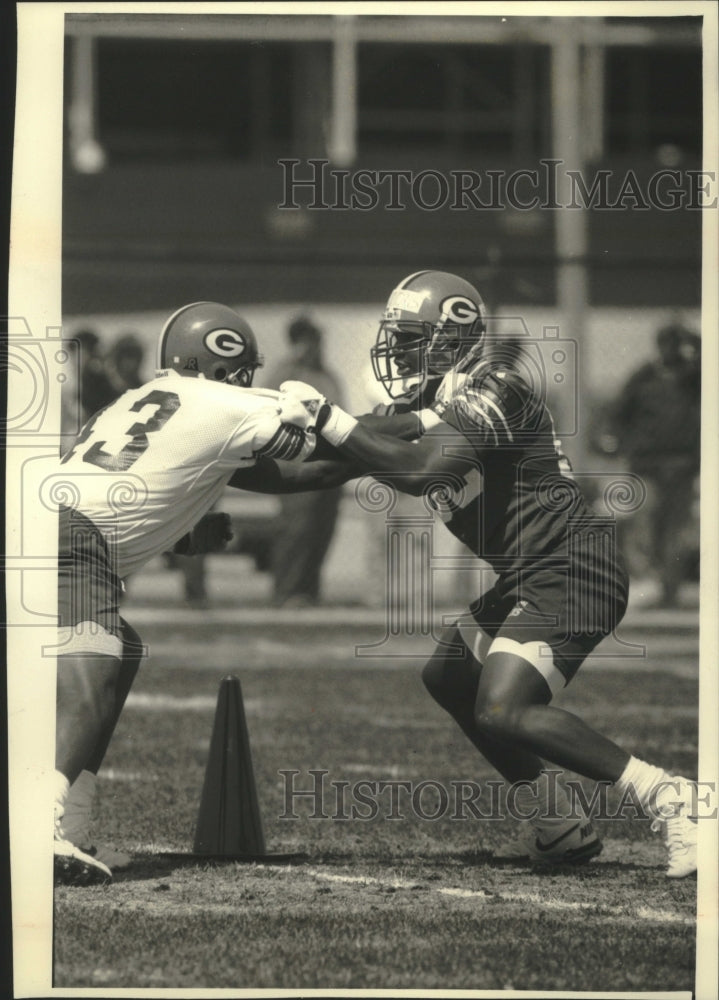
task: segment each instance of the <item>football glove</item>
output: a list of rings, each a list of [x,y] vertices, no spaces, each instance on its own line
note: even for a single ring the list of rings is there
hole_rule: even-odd
[[[346,439],[357,424],[356,419],[343,411],[337,404],[330,403],[323,394],[306,383],[299,381],[286,381],[279,387],[286,400],[281,405],[280,415],[283,422],[303,426],[317,434],[321,433],[330,444],[338,446]],[[306,411],[311,422],[307,424],[298,422],[304,419],[300,407]]]
[[[178,540],[173,549],[174,554],[190,556],[221,551],[233,537],[230,515],[223,512],[207,512],[188,533]]]
[[[281,404],[281,417],[284,423],[289,423],[304,429],[320,429],[329,412],[329,404],[325,396],[309,384],[301,381],[291,380],[282,383],[279,390],[282,395]]]

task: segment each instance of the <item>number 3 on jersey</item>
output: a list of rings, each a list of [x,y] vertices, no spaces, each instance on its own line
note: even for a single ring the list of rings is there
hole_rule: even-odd
[[[94,442],[83,456],[83,461],[97,466],[107,471],[127,471],[149,446],[148,434],[159,431],[180,407],[180,400],[176,392],[153,390],[130,407],[129,412],[136,413],[142,410],[144,406],[156,405],[157,409],[147,420],[133,423],[123,434],[132,438],[117,453],[104,452],[105,440]],[[67,462],[75,453],[78,446],[85,443],[93,434],[96,420],[106,410],[101,410],[86,424],[71,451],[63,457],[62,462]]]

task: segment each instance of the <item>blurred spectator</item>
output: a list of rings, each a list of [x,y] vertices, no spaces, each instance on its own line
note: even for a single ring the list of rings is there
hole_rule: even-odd
[[[65,380],[62,385],[61,396],[61,426],[60,457],[69,451],[84,421],[84,415],[82,411],[81,400],[79,368],[79,355],[77,341],[71,339],[63,341],[63,349],[66,353],[68,358],[65,373]]]
[[[125,333],[118,338],[111,348],[107,356],[106,365],[107,375],[113,388],[116,398],[129,389],[139,388],[144,380],[141,375],[141,370],[144,359],[144,347],[140,340],[132,333]]]
[[[276,606],[306,607],[318,604],[321,599],[321,569],[335,530],[342,489],[281,495],[281,509],[277,524],[272,554],[272,570],[274,582],[274,602]],[[268,377],[267,387],[276,389],[286,380],[299,380],[311,384],[329,399],[342,405],[343,392],[336,375],[325,367],[322,355],[322,333],[307,317],[299,317],[290,324],[287,333],[290,348],[288,356],[279,362]]]
[[[105,360],[102,354],[100,337],[91,329],[83,329],[73,333],[73,339],[77,341],[79,346],[80,388],[80,398],[82,410],[83,423],[92,415],[112,402],[118,396],[107,374]]]
[[[98,335],[91,329],[83,328],[73,333],[62,345],[70,357],[67,366],[67,378],[62,388],[61,401],[61,455],[68,451],[80,429],[93,414],[107,405],[116,398],[116,392],[108,377]]]
[[[181,571],[183,578],[184,601],[189,607],[200,610],[208,608],[210,603],[206,588],[206,576],[205,555],[184,556],[169,552],[162,556],[167,569]]]
[[[701,408],[700,403],[700,338],[676,322],[659,329],[656,339],[658,357],[635,371],[621,391],[613,408],[611,431],[616,443],[616,450],[625,460],[630,471],[642,478],[647,491],[646,503],[635,520],[634,542],[643,533],[649,566],[660,582],[659,606],[670,607],[676,604],[679,587],[687,572],[691,546],[692,518],[700,459]]]

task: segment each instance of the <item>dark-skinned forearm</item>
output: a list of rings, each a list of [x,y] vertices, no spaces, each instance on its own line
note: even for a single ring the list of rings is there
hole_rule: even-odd
[[[227,484],[232,487],[253,492],[273,494],[283,494],[335,488],[362,473],[346,459],[336,460],[325,460],[308,463],[297,463],[261,458],[250,468],[236,470]]]
[[[395,475],[401,478],[401,487],[404,491],[420,494],[426,483],[418,458],[417,450],[415,446],[406,441],[368,430],[365,426],[359,423],[338,450],[366,474],[381,476],[384,481]]]
[[[359,423],[369,430],[376,431],[381,434],[404,440],[413,440],[421,436],[423,430],[417,414],[413,412],[383,416],[368,414],[357,417]]]
[[[354,463],[355,467],[363,473],[394,484],[401,491],[417,496],[434,487],[454,481],[476,465],[466,437],[448,425],[434,426],[418,440],[407,441],[377,433],[358,423],[338,446],[338,452]]]

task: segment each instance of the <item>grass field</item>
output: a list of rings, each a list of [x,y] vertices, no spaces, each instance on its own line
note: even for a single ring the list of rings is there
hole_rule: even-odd
[[[422,689],[419,657],[357,659],[354,646],[380,636],[381,629],[357,626],[323,627],[312,623],[274,628],[220,623],[205,614],[175,614],[172,625],[151,614],[140,629],[153,654],[139,676],[107,758],[95,830],[96,838],[134,852],[135,864],[107,887],[55,890],[55,985],[60,987],[500,990],[691,990],[694,982],[696,880],[664,878],[664,849],[646,820],[598,819],[596,826],[606,845],[602,855],[581,869],[537,869],[496,856],[519,829],[515,820],[453,818],[453,802],[438,819],[427,818],[442,805],[438,789],[466,779],[483,783],[496,777]],[[696,774],[697,688],[696,641],[665,630],[651,634],[648,660],[589,663],[559,700],[633,752],[690,776]],[[268,851],[303,854],[290,864],[217,864],[161,857],[161,851],[191,851],[219,682],[229,672],[241,679]],[[337,818],[352,811],[350,793],[359,781],[436,781],[413,806],[408,793],[377,793],[375,818]],[[298,771],[295,788],[311,788],[310,768],[325,770],[324,818],[311,818],[313,802],[306,798],[286,803],[286,769]],[[408,651],[418,653],[428,643],[408,640]]]

